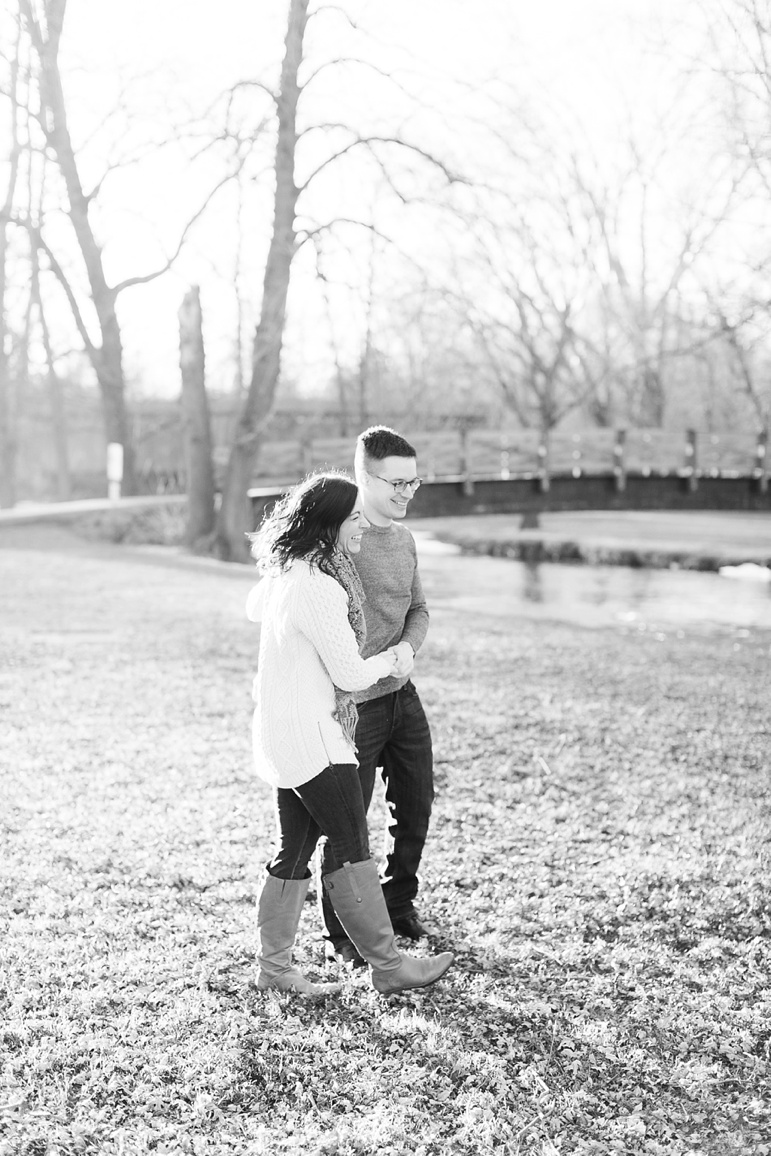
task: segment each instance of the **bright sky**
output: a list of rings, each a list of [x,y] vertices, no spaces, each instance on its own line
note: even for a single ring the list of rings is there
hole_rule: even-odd
[[[436,98],[451,77],[478,88],[493,78],[524,89],[535,104],[562,104],[587,125],[600,153],[614,148],[626,94],[635,115],[653,118],[667,93],[646,46],[661,21],[690,6],[687,0],[432,0],[347,0],[346,9],[372,34],[370,56],[387,72],[398,72]],[[96,0],[69,0],[63,58],[72,69],[65,85],[72,99],[71,127],[76,141],[88,139],[126,86],[146,119],[139,136],[155,133],[160,140],[180,117],[203,110],[234,81],[257,76],[270,80],[276,74],[283,47],[285,0],[135,0],[120,4]],[[223,192],[170,277],[128,292],[120,304],[129,370],[147,392],[178,392],[177,309],[187,283],[201,284],[206,327],[208,364],[213,387],[230,384],[235,315],[234,199]],[[160,243],[168,248],[181,222],[207,187],[206,170],[188,168],[180,156],[167,156],[111,178],[104,187],[104,204],[112,206],[99,223],[115,237],[106,253],[112,280],[146,271],[157,263]],[[330,368],[328,335],[307,265],[298,264],[293,291],[293,327],[289,330],[285,366],[309,386]],[[248,242],[244,287],[253,304],[259,301],[260,269],[270,211],[269,193],[254,186],[253,202],[244,208]],[[341,55],[351,37],[343,20],[329,13],[309,25],[309,43],[318,58]],[[357,75],[358,96],[376,112],[383,84]],[[86,182],[96,177],[104,159],[92,148]],[[452,136],[452,99],[448,94],[446,126]],[[464,153],[464,140],[447,141]]]

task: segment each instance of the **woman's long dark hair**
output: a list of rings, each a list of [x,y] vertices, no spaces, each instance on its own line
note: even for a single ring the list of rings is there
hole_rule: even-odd
[[[331,471],[310,475],[289,491],[278,501],[255,534],[251,535],[251,552],[261,570],[265,571],[274,567],[283,570],[295,559],[303,559],[327,572],[331,570],[331,561],[341,525],[352,512],[357,496],[357,486],[345,473]]]

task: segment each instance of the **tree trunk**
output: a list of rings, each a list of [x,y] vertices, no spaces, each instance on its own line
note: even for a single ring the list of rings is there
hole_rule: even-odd
[[[47,366],[47,384],[52,427],[56,472],[56,492],[58,500],[65,501],[70,499],[72,490],[69,460],[66,405],[63,384],[56,371],[54,363],[47,320],[44,313],[42,303],[38,294],[37,306]]]
[[[60,501],[68,500],[71,496],[71,476],[69,462],[66,406],[63,384],[56,371],[47,318],[44,309],[40,287],[39,253],[34,242],[31,246],[30,313],[36,310],[39,323],[42,342],[46,363],[46,375],[56,475],[56,496]]]
[[[656,366],[647,365],[643,368],[640,381],[639,422],[642,428],[663,428],[665,412],[665,394],[661,372]]]
[[[205,362],[199,287],[193,287],[186,293],[179,311],[180,331],[181,402],[184,436],[184,448],[187,484],[187,513],[186,542],[195,549],[204,549],[209,546],[215,523],[215,496],[210,419],[205,386]]]
[[[0,508],[14,506],[16,497],[15,471],[16,443],[8,359],[5,349],[5,323],[0,325]],[[5,293],[4,277],[0,272],[0,294]],[[4,255],[0,254],[0,261],[4,261]]]
[[[278,128],[275,163],[274,224],[264,276],[261,313],[255,336],[250,386],[238,423],[225,477],[217,527],[217,549],[222,558],[245,562],[248,558],[247,532],[252,529],[250,501],[247,494],[264,430],[272,411],[279,374],[291,264],[296,249],[295,214],[298,192],[294,178],[295,154],[297,141],[296,118],[300,90],[297,78],[303,55],[303,44],[309,0],[290,0],[287,30],[279,93],[277,98]]]
[[[6,315],[5,306],[7,239],[6,231],[7,225],[4,221],[0,233],[0,507],[12,507],[15,503],[15,452],[16,448],[8,357],[6,350]]]
[[[125,402],[125,384],[121,335],[115,309],[116,294],[106,281],[101,249],[94,234],[89,217],[89,199],[83,191],[74,150],[69,132],[58,58],[67,0],[48,0],[46,7],[47,28],[44,34],[34,15],[29,0],[24,0],[25,17],[41,64],[41,97],[47,113],[45,128],[47,139],[54,152],[65,183],[69,202],[69,214],[87,272],[91,296],[100,329],[101,348],[86,340],[86,350],[96,374],[102,398],[107,442],[119,442],[123,447],[123,494],[130,494],[136,491],[133,445]]]
[[[8,248],[10,223],[16,188],[21,148],[17,119],[18,111],[18,96],[17,87],[19,78],[21,33],[19,22],[14,55],[11,59],[9,85],[11,128],[12,132],[8,157],[8,177],[4,202],[0,210],[0,507],[12,507],[15,503],[15,464],[16,444],[8,357],[6,347],[7,322],[6,301]]]

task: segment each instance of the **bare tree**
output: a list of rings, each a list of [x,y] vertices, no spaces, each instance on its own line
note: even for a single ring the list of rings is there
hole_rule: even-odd
[[[698,291],[698,265],[709,259],[711,242],[727,224],[739,184],[727,162],[717,160],[696,190],[683,190],[677,197],[665,194],[661,171],[681,146],[681,135],[688,127],[660,125],[659,141],[645,149],[631,136],[628,142],[629,165],[614,189],[601,191],[577,174],[579,190],[600,231],[599,251],[605,272],[598,307],[600,340],[612,353],[616,378],[623,389],[626,416],[640,426],[660,427],[665,423],[668,367],[690,349],[695,337],[683,324],[684,294]],[[597,340],[589,344],[596,363],[601,358]]]
[[[215,490],[212,463],[212,443],[209,414],[205,384],[205,364],[200,295],[198,287],[192,287],[185,296],[179,312],[180,332],[180,361],[182,386],[181,401],[183,420],[188,507],[187,513],[186,542],[196,550],[207,549],[215,524]]]
[[[244,561],[248,555],[245,533],[251,526],[248,491],[261,434],[272,407],[279,373],[291,263],[296,249],[295,222],[296,205],[300,191],[295,182],[294,169],[297,140],[297,107],[300,94],[298,74],[303,58],[303,42],[308,16],[308,0],[290,0],[284,59],[276,102],[278,125],[275,159],[275,183],[273,229],[264,273],[261,312],[255,336],[251,378],[248,393],[237,425],[223,486],[222,499],[217,525],[218,545],[221,557]]]
[[[726,124],[736,157],[742,165],[747,162],[752,166],[767,196],[771,194],[771,143],[769,139],[769,118],[771,114],[771,24],[767,0],[717,0],[705,7],[713,56],[706,64],[720,82],[723,108]]]
[[[100,341],[93,340],[72,288],[59,262],[48,247],[39,228],[34,229],[34,243],[44,251],[66,294],[82,341],[99,383],[103,405],[107,441],[119,443],[124,447],[124,492],[133,493],[135,489],[134,461],[129,422],[126,408],[122,337],[116,311],[116,299],[123,286],[110,286],[105,273],[102,248],[96,237],[91,220],[92,197],[84,191],[69,126],[59,61],[59,54],[67,0],[44,0],[44,21],[39,19],[30,0],[21,0],[25,20],[40,64],[41,122],[47,143],[56,157],[66,189],[69,206],[69,215],[85,267],[100,335]]]
[[[769,306],[771,302],[766,301],[755,310],[749,308],[740,316],[729,318],[722,304],[716,308],[719,330],[731,353],[740,385],[748,400],[760,428],[767,429],[771,420],[771,385],[768,381]],[[761,380],[758,352],[758,346],[766,353],[765,380]]]
[[[307,194],[320,174],[357,150],[365,150],[401,201],[408,199],[390,170],[387,157],[394,150],[407,153],[440,172],[451,182],[456,175],[422,147],[398,135],[358,133],[350,124],[310,124],[298,130],[298,108],[301,98],[323,69],[341,64],[337,59],[318,66],[302,84],[298,76],[304,61],[304,40],[309,17],[309,0],[290,0],[280,80],[277,93],[268,92],[274,103],[277,123],[274,168],[273,226],[263,280],[263,292],[260,315],[255,334],[250,386],[236,429],[225,478],[217,526],[217,550],[223,558],[246,561],[248,554],[245,533],[252,527],[248,490],[262,438],[272,411],[279,377],[291,268],[294,257],[302,244],[334,229],[337,219],[301,229],[297,222],[298,200]],[[330,135],[344,133],[347,141],[327,155],[300,184],[295,173],[298,142],[320,128]],[[257,89],[268,91],[264,83],[254,82]],[[341,8],[330,9],[345,16]]]
[[[480,190],[473,220],[466,230],[476,241],[454,278],[468,328],[474,336],[480,363],[491,373],[505,405],[520,425],[547,433],[587,398],[587,383],[581,368],[582,325],[593,279],[586,259],[587,241],[579,233],[575,205],[565,195],[562,173],[555,181],[544,160],[537,168],[540,186],[534,187],[528,175],[515,174],[506,188]]]
[[[58,500],[68,500],[71,496],[71,481],[67,426],[67,414],[63,382],[57,372],[56,363],[47,316],[40,285],[39,255],[36,247],[32,246],[30,255],[31,267],[30,302],[36,312],[45,359],[47,388],[51,421],[56,477],[56,492]]]
[[[748,242],[740,239],[734,256],[734,276],[724,270],[703,280],[709,306],[714,344],[726,346],[738,382],[760,426],[767,429],[771,418],[771,386],[768,381],[768,363],[771,358],[771,294],[768,289],[771,272],[771,232],[768,226],[771,195],[771,22],[767,0],[715,0],[702,6],[707,24],[709,47],[694,66],[701,77],[706,71],[713,81],[726,138],[726,154],[732,158],[737,175],[745,185],[745,217],[754,222]]]
[[[7,181],[0,216],[0,506],[13,506],[15,499],[15,439],[7,348],[8,316],[6,296],[9,246],[22,145],[19,130],[19,77],[21,62],[21,24],[18,17],[15,22],[15,41],[9,69],[9,132],[7,138],[10,146],[7,158]]]
[[[228,170],[206,196],[203,203],[183,227],[174,252],[156,269],[148,273],[128,277],[116,284],[110,284],[105,271],[102,245],[97,237],[92,221],[92,210],[101,182],[89,193],[84,189],[77,155],[71,135],[59,57],[68,0],[42,0],[42,16],[38,15],[34,0],[20,0],[21,9],[40,67],[40,122],[47,147],[55,158],[66,190],[67,209],[88,283],[89,307],[95,314],[98,337],[93,336],[90,322],[65,267],[46,240],[43,225],[28,222],[33,242],[46,257],[49,267],[59,282],[67,300],[78,332],[97,379],[101,395],[107,441],[123,445],[123,493],[133,493],[136,487],[135,467],[130,424],[127,408],[122,335],[116,309],[118,298],[128,288],[148,283],[167,272],[178,257],[189,233],[216,193],[234,174]]]

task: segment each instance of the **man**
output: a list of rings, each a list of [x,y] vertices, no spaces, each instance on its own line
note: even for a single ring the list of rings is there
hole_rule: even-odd
[[[364,611],[367,629],[364,658],[393,646],[398,656],[397,672],[356,695],[359,717],[355,736],[366,808],[370,807],[377,767],[381,767],[391,819],[389,830],[394,842],[381,880],[394,931],[415,940],[426,934],[413,907],[418,889],[417,873],[427,834],[434,793],[432,744],[428,722],[416,690],[409,678],[415,655],[427,633],[429,617],[418,572],[415,542],[409,530],[399,523],[420,483],[416,470],[416,451],[407,441],[387,426],[374,426],[363,432],[357,440],[354,465],[363,511],[370,525],[363,535],[359,554],[352,556],[365,592]],[[327,952],[330,957],[359,965],[363,964],[324,897],[322,903],[329,942]]]

